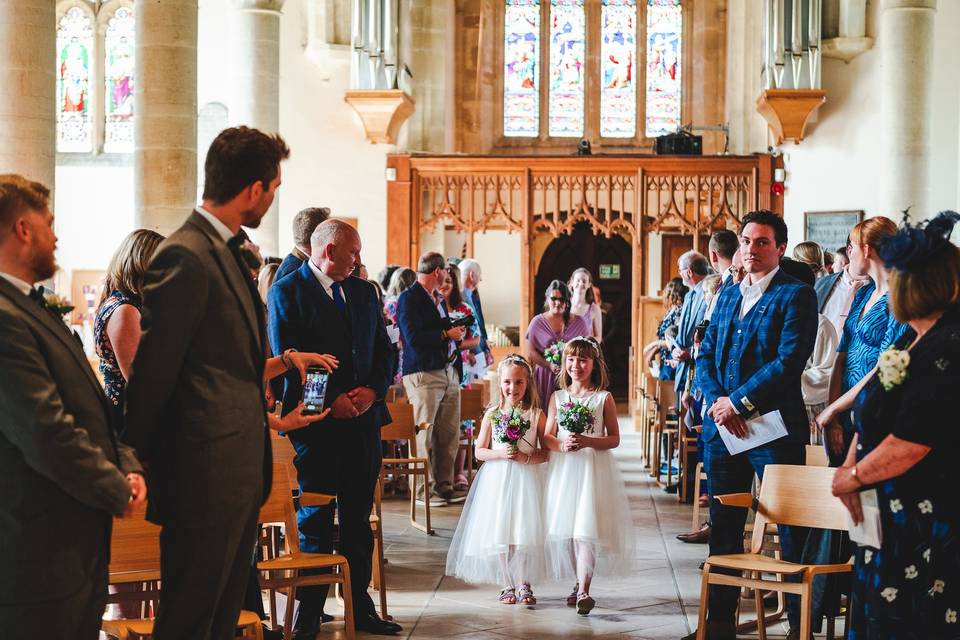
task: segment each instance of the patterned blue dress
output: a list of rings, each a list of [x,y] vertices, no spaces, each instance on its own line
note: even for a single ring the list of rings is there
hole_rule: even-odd
[[[682,308],[682,304],[670,308],[658,326],[656,334],[659,340],[665,340],[667,330],[672,326],[678,326]],[[659,380],[674,380],[676,373],[676,369],[667,363],[672,357],[672,349],[666,348],[660,350],[660,357]]]
[[[93,333],[96,353],[99,358],[99,369],[104,381],[104,391],[110,403],[116,420],[114,424],[118,426],[122,424],[122,417],[126,382],[122,374],[108,336],[106,330],[107,323],[116,309],[125,304],[130,304],[140,310],[140,303],[121,291],[113,291],[99,308],[95,319]]]
[[[960,387],[960,312],[956,309],[949,312],[911,349],[906,380],[888,392],[874,377],[859,395],[854,405],[854,420],[861,445],[856,457],[862,459],[889,435],[932,448],[929,453],[909,470],[876,486],[881,516],[882,548],[857,547],[852,588],[851,640],[943,640],[960,638],[960,503],[955,492],[960,480],[956,456],[960,448],[960,432],[955,419],[949,419],[950,398]],[[912,340],[912,332],[897,343],[895,348],[906,348]]]

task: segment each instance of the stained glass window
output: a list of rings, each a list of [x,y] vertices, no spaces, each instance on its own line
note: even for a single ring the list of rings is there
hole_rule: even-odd
[[[537,136],[539,132],[539,86],[540,12],[539,0],[505,0],[504,77],[504,136]]]
[[[636,0],[603,0],[601,19],[601,78],[600,133],[606,137],[634,137],[636,130],[636,87],[634,79],[636,44]]]
[[[134,15],[132,9],[121,6],[108,21],[105,36],[105,125],[104,152],[133,152],[134,34]]]
[[[680,126],[681,108],[681,50],[682,16],[681,0],[647,0],[646,61],[646,137],[654,137],[675,131]]]
[[[57,150],[64,152],[88,152],[92,150],[92,133],[89,98],[94,31],[92,15],[78,7],[70,7],[59,21],[57,35],[57,90],[58,110],[57,133]]]
[[[584,71],[585,49],[585,16],[583,0],[551,0],[550,13],[550,74],[548,132],[550,136],[581,136],[584,128]]]

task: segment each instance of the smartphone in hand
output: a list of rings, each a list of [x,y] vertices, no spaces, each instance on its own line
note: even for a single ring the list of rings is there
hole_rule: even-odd
[[[324,368],[317,366],[309,366],[306,372],[306,380],[303,386],[303,409],[302,413],[305,415],[315,415],[321,413],[323,410],[329,375]]]

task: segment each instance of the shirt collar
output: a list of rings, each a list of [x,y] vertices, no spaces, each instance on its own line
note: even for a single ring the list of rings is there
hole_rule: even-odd
[[[234,235],[228,227],[219,219],[201,206],[197,206],[196,211],[206,220],[210,223],[221,238],[227,243]]]
[[[336,281],[329,276],[313,263],[311,259],[307,259],[307,263],[310,270],[323,287],[328,293],[332,291],[332,284]]]
[[[758,289],[761,294],[765,292],[773,278],[781,268],[777,266],[769,273],[758,281],[751,285],[747,283],[748,278],[746,277],[741,282],[739,286],[740,288],[741,294],[745,294],[749,290],[754,289]]]
[[[32,285],[12,275],[0,271],[0,277],[4,278],[25,295],[29,295],[33,288]]]

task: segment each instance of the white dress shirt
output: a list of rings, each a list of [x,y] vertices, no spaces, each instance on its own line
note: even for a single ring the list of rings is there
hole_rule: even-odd
[[[836,350],[839,343],[838,333],[829,318],[824,314],[819,314],[817,337],[814,349],[807,362],[801,378],[802,394],[806,405],[826,404],[828,402],[830,377],[833,369],[837,354]]]
[[[827,297],[822,312],[832,323],[838,334],[841,334],[853,300],[852,291],[856,283],[849,274],[845,267]]]
[[[30,293],[33,288],[30,284],[12,275],[0,271],[0,277],[4,278],[25,295],[29,296]]]
[[[219,219],[201,206],[197,206],[196,211],[211,224],[224,241],[227,242],[236,235]]]
[[[307,259],[307,263],[310,270],[321,285],[326,293],[330,296],[331,300],[335,300],[332,287],[335,280],[326,274],[312,262],[312,259]],[[343,300],[346,302],[346,297],[344,288],[341,285],[340,292]]]
[[[729,266],[721,275],[720,284],[716,292],[712,297],[709,303],[706,311],[704,315],[704,320],[708,321],[712,319],[712,316],[721,292],[724,287],[724,284],[728,278],[732,278],[735,270],[734,266]]]
[[[767,289],[770,283],[781,267],[777,266],[771,272],[752,284],[749,283],[751,276],[749,273],[739,285],[742,299],[739,315],[741,321],[746,315],[760,299]]]

